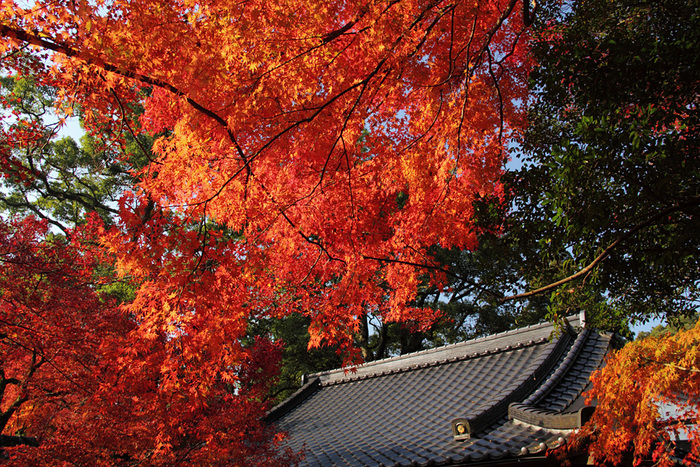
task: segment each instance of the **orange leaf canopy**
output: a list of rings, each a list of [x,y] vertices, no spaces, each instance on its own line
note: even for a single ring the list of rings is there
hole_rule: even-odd
[[[633,457],[635,466],[650,458],[658,465],[667,466],[681,464],[695,465],[700,459],[700,353],[700,322],[694,328],[659,337],[649,337],[629,343],[609,358],[605,367],[597,371],[592,377],[593,387],[588,397],[597,399],[597,408],[591,421],[584,428],[570,449],[576,450],[581,443],[591,442],[590,450],[598,464],[619,465],[626,456]]]
[[[165,336],[173,357],[162,363],[163,388],[189,381],[203,391],[215,380],[236,381],[246,355],[239,340],[251,319],[300,312],[311,317],[312,346],[325,342],[349,348],[362,314],[428,326],[435,313],[410,306],[420,286],[428,281],[439,285],[443,278],[430,253],[433,247],[475,248],[472,204],[477,197],[500,197],[499,177],[508,142],[522,129],[528,65],[523,7],[513,0],[379,1],[252,0],[247,2],[174,0],[108,0],[38,1],[26,10],[11,0],[1,0],[0,13],[1,52],[10,60],[21,46],[52,52],[46,72],[59,88],[59,109],[80,109],[89,129],[108,125],[117,144],[127,133],[143,131],[159,136],[152,149],[152,161],[141,173],[142,184],[123,198],[119,228],[104,233],[105,243],[117,257],[119,269],[141,283],[136,299],[126,307],[139,324],[142,340]],[[136,128],[133,110],[138,104],[144,109]]]
[[[260,337],[246,349],[244,373],[239,374],[239,394],[220,383],[198,393],[195,387],[164,385],[160,365],[169,358],[166,340],[140,339],[136,323],[97,291],[94,274],[100,259],[90,247],[98,220],[93,215],[83,227],[72,232],[72,241],[47,238],[48,224],[31,218],[20,221],[0,221],[0,412],[3,465],[214,465],[222,461],[228,465],[289,465],[295,458],[275,449],[278,438],[258,417],[265,409],[264,397],[278,368],[280,346]],[[5,434],[26,434],[39,446],[21,446],[5,449]]]
[[[121,231],[110,232],[105,239],[120,259],[121,271],[142,278],[144,285],[131,311],[142,317],[144,329],[212,341],[212,333],[229,342],[240,336],[250,315],[301,312],[312,315],[313,342],[348,343],[358,316],[369,311],[387,320],[413,320],[425,326],[434,314],[411,309],[411,302],[432,264],[431,246],[473,248],[472,203],[477,197],[497,195],[505,145],[522,124],[522,105],[526,98],[527,61],[523,22],[514,1],[272,2],[268,1],[109,1],[38,2],[29,10],[4,0],[2,12],[3,54],[8,54],[25,44],[54,52],[49,71],[59,84],[60,108],[81,108],[88,125],[110,124],[117,138],[130,129],[129,110],[137,100],[146,108],[140,119],[142,130],[160,135],[153,148],[154,159],[142,174],[138,195],[124,200]]]

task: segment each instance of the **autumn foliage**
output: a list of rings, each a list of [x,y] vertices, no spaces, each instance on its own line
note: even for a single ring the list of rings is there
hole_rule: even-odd
[[[628,344],[608,359],[605,367],[597,371],[592,378],[593,386],[588,398],[597,400],[597,407],[592,419],[568,448],[574,451],[590,443],[590,451],[597,464],[605,465],[618,465],[625,459],[633,459],[635,464],[651,459],[659,465],[673,465],[681,461],[697,463],[700,459],[700,355],[700,323],[692,329],[660,337],[648,337]]]
[[[167,336],[161,334],[148,340],[137,334],[137,322],[117,308],[113,300],[97,292],[99,284],[94,273],[99,259],[83,241],[93,239],[94,221],[75,234],[71,244],[61,239],[47,239],[47,224],[30,219],[19,222],[3,223],[0,235],[0,287],[3,292],[0,304],[0,421],[3,433],[18,433],[37,438],[41,443],[38,448],[26,446],[7,449],[13,465],[47,465],[70,462],[76,465],[114,465],[146,462],[150,465],[213,464],[223,459],[235,459],[243,465],[273,457],[282,464],[287,458],[272,451],[274,440],[256,416],[266,408],[264,397],[277,370],[280,346],[261,339],[246,350],[246,373],[238,376],[238,393],[221,379],[203,391],[194,385],[173,390],[165,385],[159,368],[167,358]]]
[[[92,289],[91,269],[84,266],[91,261],[85,253],[70,247],[60,240],[54,242],[42,241],[47,233],[47,224],[30,218],[20,222],[3,222],[0,226],[0,287],[2,294],[0,305],[0,352],[2,364],[0,371],[0,428],[4,430],[22,432],[26,423],[41,432],[46,428],[36,426],[36,419],[41,420],[47,411],[61,411],[63,402],[76,396],[78,392],[90,392],[93,381],[92,369],[100,340],[109,341],[111,334],[124,332],[120,327],[126,324],[116,311],[114,305],[106,302],[102,303]]]
[[[433,247],[475,248],[472,202],[482,197],[501,197],[499,179],[508,141],[522,130],[528,66],[526,33],[530,7],[511,0],[441,2],[399,1],[340,2],[260,1],[37,1],[31,5],[7,0],[0,1],[0,50],[7,73],[36,75],[58,89],[57,111],[63,115],[80,112],[89,131],[100,131],[112,145],[121,146],[126,135],[147,132],[157,137],[148,166],[135,174],[142,182],[122,197],[117,227],[95,231],[120,276],[136,286],[135,299],[119,306],[125,330],[119,343],[100,338],[98,366],[113,361],[120,370],[108,373],[119,390],[109,396],[92,366],[87,380],[96,386],[93,406],[55,423],[66,452],[78,450],[78,425],[121,441],[111,456],[154,464],[172,462],[213,463],[222,459],[246,461],[251,451],[265,459],[264,446],[259,418],[265,407],[264,384],[269,383],[275,346],[262,339],[254,345],[241,341],[251,320],[299,312],[311,318],[311,345],[333,344],[346,351],[347,361],[358,361],[351,344],[361,316],[369,312],[385,321],[410,321],[418,328],[430,325],[436,312],[412,306],[421,283],[443,284],[444,276],[431,254]],[[108,453],[109,448],[95,444],[82,453]],[[26,65],[27,54],[44,58]],[[20,138],[4,143],[22,147]]]
[[[124,201],[121,230],[108,233],[106,241],[119,257],[120,271],[140,277],[145,285],[133,311],[144,316],[147,329],[171,332],[178,326],[196,341],[195,332],[219,328],[229,341],[239,336],[250,314],[312,313],[313,343],[348,343],[358,316],[370,310],[387,320],[413,319],[424,325],[435,319],[432,313],[410,307],[419,284],[426,279],[440,282],[440,274],[429,276],[432,246],[474,248],[476,236],[470,221],[475,198],[500,194],[498,180],[509,136],[522,127],[521,105],[526,96],[527,61],[522,19],[513,2],[405,2],[350,4],[264,2],[191,4],[147,2],[40,3],[28,12],[7,1],[2,27],[7,55],[25,44],[56,52],[47,71],[61,86],[62,110],[79,107],[88,124],[111,123],[114,131],[127,131],[126,102],[139,98],[145,108],[140,130],[163,134],[154,145],[155,158],[142,174],[143,181],[136,194]],[[208,334],[206,345],[219,346]]]

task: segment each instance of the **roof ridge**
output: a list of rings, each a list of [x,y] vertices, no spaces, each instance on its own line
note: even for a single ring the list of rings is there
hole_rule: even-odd
[[[324,382],[338,379],[345,380],[350,372],[359,378],[359,372],[366,376],[384,372],[386,375],[391,370],[399,368],[410,368],[415,364],[405,364],[408,361],[441,353],[453,353],[465,347],[493,344],[500,340],[539,330],[555,330],[555,326],[549,321],[505,331],[495,334],[484,336],[453,344],[449,344],[433,348],[364,363],[356,366],[323,371],[308,375],[309,378],[319,378]],[[502,346],[504,347],[527,343],[534,339],[525,339]],[[488,350],[500,348],[495,345],[478,351],[480,354]],[[578,315],[565,318],[569,321],[576,321],[580,319]],[[395,368],[385,369],[376,369],[374,367],[391,366],[395,363]],[[448,360],[454,357],[446,357],[435,361]],[[537,338],[538,342],[542,338]]]
[[[583,329],[578,335],[561,362],[553,373],[548,378],[528,399],[523,402],[523,404],[534,406],[546,397],[546,396],[559,382],[575,363],[578,356],[592,332],[588,329]]]
[[[342,378],[325,381],[321,381],[320,385],[323,387],[346,383],[373,378],[423,369],[460,361],[464,361],[488,355],[492,355],[541,344],[550,340],[544,337],[539,339],[520,343],[503,347],[497,347],[459,356],[449,357],[442,359],[408,366],[370,373],[358,375],[354,374],[348,375]]]

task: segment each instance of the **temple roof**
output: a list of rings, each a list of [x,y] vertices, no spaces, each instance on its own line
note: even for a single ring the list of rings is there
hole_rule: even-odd
[[[300,390],[272,410],[266,419],[288,434],[285,446],[304,453],[303,466],[330,466],[467,465],[488,461],[521,461],[541,458],[545,451],[566,442],[567,436],[589,418],[592,409],[585,406],[582,394],[587,387],[591,373],[601,365],[611,343],[611,335],[584,329],[580,317],[574,316],[558,329],[548,322],[465,342],[364,364],[351,371],[340,369],[309,375]]]

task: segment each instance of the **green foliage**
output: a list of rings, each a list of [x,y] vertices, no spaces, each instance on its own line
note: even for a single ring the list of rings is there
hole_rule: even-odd
[[[547,302],[543,297],[536,297],[524,303],[502,302],[503,297],[522,290],[530,272],[523,262],[528,255],[515,242],[514,229],[507,227],[502,235],[486,232],[479,236],[479,248],[474,251],[444,251],[437,257],[448,266],[453,274],[450,279],[451,294],[438,305],[445,312],[446,318],[437,327],[434,338],[435,344],[452,343],[483,336],[539,322],[545,317]]]
[[[700,3],[674,1],[586,0],[548,11],[538,29],[533,50],[540,64],[531,75],[535,99],[530,111],[531,125],[523,145],[524,168],[509,175],[510,185],[515,194],[513,220],[517,236],[526,242],[537,242],[538,256],[525,258],[525,265],[539,273],[544,282],[530,282],[533,288],[569,276],[604,255],[605,259],[585,277],[555,289],[551,296],[550,316],[563,315],[575,306],[588,310],[594,324],[604,328],[621,329],[646,317],[683,315],[696,309],[700,293],[700,215],[700,116],[698,112],[700,81]],[[618,242],[612,250],[605,249]]]
[[[664,325],[661,324],[654,327],[648,332],[641,332],[638,334],[637,339],[643,339],[648,337],[657,338],[662,337],[669,334],[674,335],[681,331],[686,331],[694,328],[700,319],[700,313],[696,312],[694,314],[674,316],[670,319],[668,324]]]
[[[0,96],[7,110],[14,114],[14,118],[5,120],[0,146],[11,154],[10,163],[3,166],[2,195],[0,199],[0,209],[11,215],[34,215],[47,219],[55,226],[63,230],[81,223],[87,212],[97,212],[106,224],[111,223],[118,210],[117,202],[124,190],[135,185],[137,172],[148,160],[152,138],[141,135],[137,139],[127,132],[121,135],[115,135],[108,132],[97,132],[85,134],[78,143],[71,137],[56,139],[59,126],[54,110],[55,91],[52,87],[38,83],[32,77],[0,77]],[[23,140],[22,145],[8,145],[13,140]]]
[[[283,400],[294,392],[300,385],[302,375],[341,367],[343,361],[342,356],[334,348],[324,347],[308,349],[309,337],[309,318],[298,313],[294,313],[282,318],[267,317],[259,320],[254,320],[249,324],[248,335],[245,341],[246,345],[251,345],[257,336],[269,336],[275,341],[283,343],[284,348],[280,364],[281,368],[277,383],[271,397],[278,401]]]

